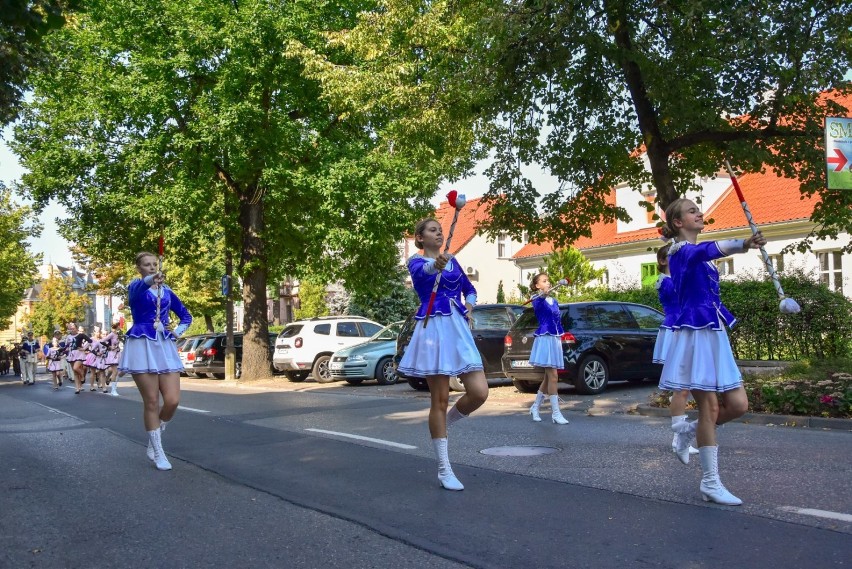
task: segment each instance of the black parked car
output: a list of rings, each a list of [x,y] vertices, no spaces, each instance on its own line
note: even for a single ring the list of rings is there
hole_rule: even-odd
[[[471,329],[477,347],[481,355],[486,378],[491,379],[506,379],[502,368],[501,361],[505,336],[511,326],[524,310],[523,306],[511,304],[484,304],[475,306],[472,315]],[[416,321],[413,314],[408,317],[403,325],[397,340],[397,349],[393,363],[398,364],[404,353],[405,348],[410,341]],[[406,379],[411,387],[418,390],[429,390],[425,379],[408,377],[398,373],[399,377]],[[451,378],[450,383],[453,390],[463,391],[463,386],[457,378]]]
[[[640,381],[644,379],[659,379],[663,366],[652,362],[654,345],[663,314],[652,308],[638,304],[619,302],[580,302],[560,304],[562,324],[565,332],[562,337],[564,368],[558,371],[559,380],[573,383],[581,394],[594,394],[603,392],[610,380]],[[505,338],[505,350],[502,359],[503,370],[520,392],[535,393],[542,379],[542,370],[529,365],[529,357],[538,323],[532,308],[528,308],[515,323]]]
[[[186,366],[187,372],[201,375],[208,374],[217,379],[224,379],[225,375],[224,358],[225,360],[226,333],[219,333],[206,336],[196,349],[194,360],[191,364]],[[241,363],[243,348],[243,333],[234,333],[235,365],[235,374],[237,378],[241,378]],[[270,362],[275,348],[276,333],[268,333]],[[269,371],[274,372],[272,366]]]

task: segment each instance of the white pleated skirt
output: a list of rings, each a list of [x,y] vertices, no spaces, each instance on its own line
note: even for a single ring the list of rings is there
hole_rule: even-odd
[[[671,390],[694,390],[723,392],[738,388],[742,385],[742,377],[734,358],[726,331],[708,328],[698,329],[681,328],[675,331],[665,360],[659,385],[660,389]]]
[[[467,320],[454,309],[450,315],[437,315],[429,318],[428,325],[424,328],[422,320],[417,322],[411,339],[398,366],[399,371],[405,375],[415,377],[424,377],[440,375],[449,376],[459,376],[472,371],[483,370],[482,360],[474,342]]]
[[[162,333],[158,331],[158,339],[154,340],[144,337],[134,338],[130,337],[126,338],[124,347],[118,367],[119,371],[131,374],[138,374],[149,373],[164,374],[184,371],[184,367],[177,351],[176,342],[165,338]]]
[[[674,331],[669,328],[660,328],[657,337],[654,348],[652,363],[664,364],[666,360],[666,356],[672,344],[674,335]]]
[[[560,336],[550,335],[535,336],[533,343],[529,360],[530,364],[536,367],[562,369],[564,366],[564,356]]]

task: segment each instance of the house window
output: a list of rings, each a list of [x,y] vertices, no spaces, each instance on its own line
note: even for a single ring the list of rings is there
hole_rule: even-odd
[[[726,258],[724,259],[719,259],[715,261],[716,266],[720,276],[733,275],[734,269],[734,263],[732,258]]]
[[[820,279],[821,283],[826,285],[830,289],[842,293],[842,251],[825,251],[817,253],[819,262]]]
[[[770,262],[772,266],[776,272],[784,272],[784,266],[783,255],[779,254],[774,255],[769,255]]]
[[[498,234],[496,242],[497,242],[497,254],[498,258],[506,258],[508,253],[507,244],[507,235],[504,231]]]
[[[657,262],[651,263],[643,263],[641,266],[641,283],[643,287],[653,286],[658,276],[658,271]]]

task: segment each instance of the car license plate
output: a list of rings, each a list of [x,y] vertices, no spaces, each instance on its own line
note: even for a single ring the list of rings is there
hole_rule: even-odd
[[[531,368],[533,367],[529,362],[528,360],[512,360],[511,363],[511,367],[514,368]]]
[[[289,349],[285,348],[277,348],[277,353],[282,355],[286,355],[289,353]]]
[[[342,370],[344,366],[343,362],[331,362],[329,365],[329,369],[332,370]]]

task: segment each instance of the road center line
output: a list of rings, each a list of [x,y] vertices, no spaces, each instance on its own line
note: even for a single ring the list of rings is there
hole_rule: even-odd
[[[351,434],[320,429],[308,428],[304,430],[308,431],[336,436],[371,442],[402,449],[415,449],[418,447],[415,446],[374,438]]]
[[[848,522],[852,522],[852,514],[848,514],[822,510],[817,509],[801,508],[789,506],[784,506],[777,508],[780,510],[793,513],[831,519]]]
[[[187,411],[205,414],[211,412],[208,410],[196,409],[196,408],[181,406],[183,405],[179,405],[178,408],[179,409]]]

